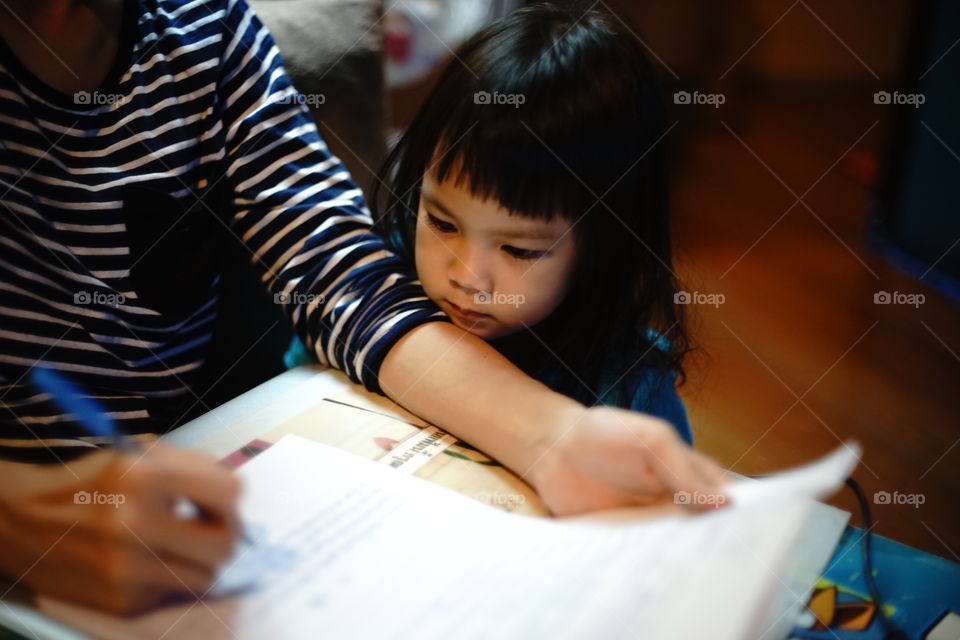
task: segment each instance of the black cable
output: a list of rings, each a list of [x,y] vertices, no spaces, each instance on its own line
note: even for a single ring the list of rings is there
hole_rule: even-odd
[[[863,562],[864,577],[869,593],[875,604],[877,613],[884,630],[884,640],[909,640],[909,636],[899,628],[886,616],[879,591],[874,580],[871,556],[872,519],[867,499],[860,485],[852,478],[846,478],[846,485],[851,488],[859,503],[861,512],[861,525],[864,531],[861,541],[861,547]]]

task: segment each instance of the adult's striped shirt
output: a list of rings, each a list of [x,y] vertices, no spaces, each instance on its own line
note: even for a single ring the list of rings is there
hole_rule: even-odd
[[[0,456],[20,459],[55,458],[100,444],[97,438],[81,436],[77,423],[30,383],[29,371],[39,363],[57,369],[98,401],[124,430],[133,434],[158,430],[150,408],[182,402],[205,359],[215,318],[218,280],[201,262],[184,277],[183,261],[225,233],[242,241],[265,286],[283,303],[299,334],[324,364],[334,365],[371,390],[378,390],[377,373],[386,353],[409,329],[443,317],[423,293],[410,268],[386,250],[370,227],[370,215],[341,162],[329,153],[304,105],[297,98],[271,36],[243,0],[126,0],[118,61],[98,91],[65,96],[42,83],[0,41]],[[172,283],[188,294],[163,298]],[[146,264],[153,280],[138,277]]]

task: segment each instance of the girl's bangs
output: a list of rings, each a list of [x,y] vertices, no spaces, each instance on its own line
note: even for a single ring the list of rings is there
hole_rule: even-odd
[[[538,130],[536,113],[526,112],[521,108],[515,116],[492,118],[478,114],[473,105],[464,105],[464,109],[453,115],[441,132],[432,158],[425,167],[440,182],[450,180],[479,199],[496,201],[512,214],[530,218],[550,220],[558,216],[573,224],[598,204],[612,183],[611,167],[629,168],[629,159],[622,157],[626,147],[622,128],[615,136],[608,127],[589,129],[570,127],[578,133],[558,135]],[[487,105],[487,109],[501,109]]]

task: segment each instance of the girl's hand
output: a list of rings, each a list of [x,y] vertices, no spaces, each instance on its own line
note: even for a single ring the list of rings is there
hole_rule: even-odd
[[[156,445],[140,457],[109,451],[96,452],[64,465],[45,466],[0,462],[0,570],[14,580],[26,584],[42,594],[118,613],[136,612],[179,592],[200,597],[213,581],[216,569],[231,555],[238,530],[235,507],[240,488],[237,478],[207,457],[193,452]],[[178,519],[172,510],[175,500],[188,497],[210,517],[203,521]]]
[[[653,504],[674,503],[704,509],[715,508],[727,503],[721,489],[727,478],[721,467],[683,442],[668,423],[644,414],[607,407],[594,407],[581,412],[580,418],[556,430],[545,442],[542,454],[525,477],[530,481],[552,513],[559,516],[580,514],[594,510]]]

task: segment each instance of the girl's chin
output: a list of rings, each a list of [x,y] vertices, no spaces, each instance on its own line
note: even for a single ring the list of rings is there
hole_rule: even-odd
[[[498,338],[511,332],[512,331],[506,330],[491,319],[487,318],[472,321],[452,315],[451,320],[456,326],[469,332],[484,340],[490,340]]]
[[[488,320],[470,320],[451,314],[449,317],[454,324],[463,329],[484,338],[490,329]]]

